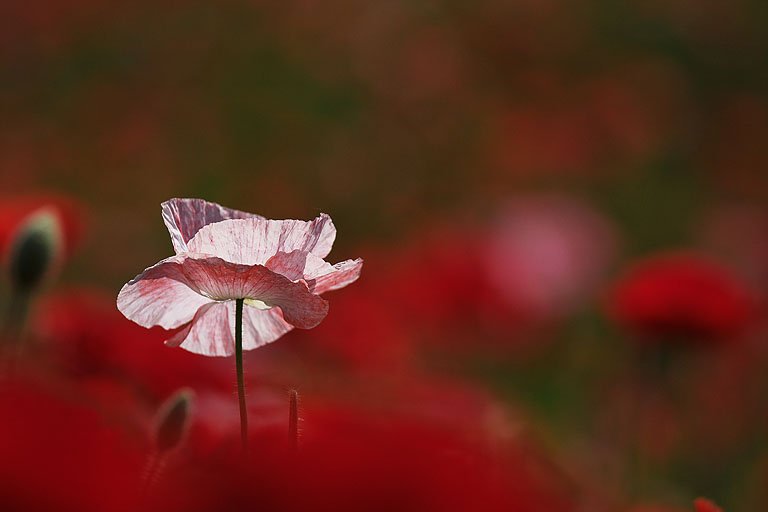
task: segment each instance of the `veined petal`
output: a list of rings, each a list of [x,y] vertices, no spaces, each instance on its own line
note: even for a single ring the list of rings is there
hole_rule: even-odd
[[[289,253],[279,252],[267,261],[266,267],[294,281],[303,279],[312,293],[319,294],[344,287],[358,279],[360,274],[363,263],[362,259],[348,260],[332,265],[313,254],[302,251],[294,251]]]
[[[118,297],[118,308],[129,318],[146,327],[160,325],[166,328],[175,328],[190,320],[200,306],[212,301],[223,301],[244,298],[256,299],[272,307],[280,307],[286,322],[300,328],[312,328],[324,318],[328,310],[328,303],[320,297],[310,292],[304,283],[291,281],[261,265],[244,265],[232,263],[208,255],[187,253],[169,258],[151,267],[124,286]]]
[[[229,219],[264,218],[258,215],[224,207],[218,204],[195,198],[174,198],[162,203],[162,216],[165,224],[171,236],[172,242],[176,253],[188,252],[187,244],[203,226]]]
[[[187,251],[214,255],[231,262],[250,265],[259,264],[263,265],[273,256],[279,252],[306,251],[323,258],[329,253],[336,235],[336,229],[328,215],[322,214],[312,221],[289,220],[271,220],[256,218],[226,220],[202,227],[187,244]]]
[[[363,264],[363,260],[359,258],[354,260],[348,260],[331,265],[331,270],[320,273],[313,276],[308,276],[307,282],[311,292],[317,294],[321,294],[325,292],[342,288],[354,282],[359,278]]]
[[[261,310],[256,308],[249,307],[245,307],[243,314],[243,346],[244,350],[251,350],[272,342],[276,340],[286,333],[293,329],[293,326],[285,321],[280,309]]]
[[[191,322],[164,343],[171,347],[180,347],[191,352],[208,356],[232,356],[235,351],[235,301],[213,302],[200,307]],[[294,328],[283,319],[280,309],[262,310],[245,306],[243,313],[243,350],[252,350],[276,340]]]
[[[194,353],[209,356],[232,356],[235,351],[234,324],[235,318],[234,301],[213,303],[205,305],[200,308],[188,327],[166,342],[170,346],[177,346]]]
[[[273,256],[265,263],[265,267],[275,272],[284,276],[293,281],[297,281],[302,279],[307,280],[309,275],[320,275],[332,271],[333,267],[321,258],[306,251],[297,250],[289,252],[279,252]]]
[[[213,301],[215,302],[210,302],[200,307],[196,312],[193,318],[168,339],[163,343],[170,347],[178,347],[188,336],[192,328],[194,321],[199,318],[211,307],[220,303]]]
[[[182,263],[183,278],[188,286],[214,300],[232,300],[240,298],[256,299],[272,307],[280,307],[285,320],[296,327],[309,329],[317,325],[327,315],[328,305],[324,299],[310,292],[305,284],[300,282],[293,282],[287,278],[270,270],[262,265],[243,265],[229,262],[217,257],[203,257],[199,259],[188,256]]]
[[[190,321],[201,306],[211,302],[210,299],[194,291],[186,283],[179,263],[183,258],[176,256],[166,259],[149,268],[122,287],[117,298],[117,307],[127,318],[145,327],[160,326],[166,329],[176,328]]]

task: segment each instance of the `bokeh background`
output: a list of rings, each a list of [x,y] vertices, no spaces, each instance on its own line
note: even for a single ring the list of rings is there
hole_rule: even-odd
[[[300,0],[283,2],[46,0],[34,3],[10,0],[0,3],[0,178],[5,246],[22,216],[43,204],[57,204],[67,228],[68,255],[60,273],[35,301],[41,311],[30,319],[29,334],[46,353],[69,318],[112,314],[112,301],[123,283],[172,252],[158,205],[170,197],[198,197],[272,218],[313,218],[322,211],[331,215],[339,231],[333,261],[361,256],[367,261],[359,283],[329,295],[331,313],[316,331],[290,333],[277,343],[248,355],[251,377],[299,389],[308,408],[316,395],[382,413],[430,410],[450,427],[473,430],[495,418],[494,433],[536,452],[536,474],[552,475],[572,510],[623,510],[658,504],[688,510],[694,497],[708,495],[730,512],[768,509],[768,352],[763,305],[768,289],[768,5],[757,0],[709,1],[389,1]],[[80,361],[75,372],[54,366],[42,373],[78,382],[84,371]],[[139,400],[141,411],[155,408],[171,391],[172,386]],[[107,374],[109,365],[97,357],[88,371]],[[66,339],[79,347],[85,326]]]

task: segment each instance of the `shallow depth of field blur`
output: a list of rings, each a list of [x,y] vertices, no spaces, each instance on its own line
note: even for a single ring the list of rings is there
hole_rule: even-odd
[[[0,393],[0,510],[130,510],[140,499],[144,510],[268,510],[691,511],[695,497],[706,496],[729,512],[768,511],[768,114],[768,8],[762,1],[455,1],[103,2],[92,0],[9,1],[0,3],[0,247],[5,265],[17,226],[41,206],[54,209],[64,230],[59,266],[32,300],[14,376],[4,376]],[[164,346],[162,329],[142,329],[122,317],[113,304],[120,286],[173,251],[158,206],[171,197],[198,197],[275,219],[310,219],[328,212],[339,231],[330,261],[361,257],[366,261],[359,282],[326,295],[331,312],[313,331],[294,330],[271,345],[245,354],[253,457],[240,461],[234,359],[201,357]],[[166,401],[183,387],[195,391],[187,435],[146,482],[155,419]],[[286,449],[289,389],[300,393],[298,452]],[[0,304],[4,321],[10,302],[5,269]]]

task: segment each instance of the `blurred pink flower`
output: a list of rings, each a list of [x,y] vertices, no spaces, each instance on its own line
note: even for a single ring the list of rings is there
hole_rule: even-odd
[[[508,303],[528,316],[551,319],[571,313],[589,298],[614,258],[618,245],[618,237],[612,224],[598,212],[582,201],[568,196],[547,195],[518,198],[509,203],[490,233],[484,256],[489,280]]]
[[[230,209],[199,199],[172,199],[162,204],[162,216],[171,236],[176,255],[158,262],[122,287],[117,300],[118,309],[129,319],[145,327],[160,326],[166,329],[183,327],[165,343],[170,346],[177,346],[198,354],[213,356],[230,356],[235,352],[235,300],[243,298],[248,306],[243,314],[244,349],[250,350],[276,340],[294,327],[307,329],[316,326],[327,315],[328,305],[318,294],[346,286],[358,278],[362,265],[362,259],[350,260],[332,265],[322,259],[330,252],[337,231],[328,215],[322,214],[312,221],[286,220],[268,220],[257,215]]]

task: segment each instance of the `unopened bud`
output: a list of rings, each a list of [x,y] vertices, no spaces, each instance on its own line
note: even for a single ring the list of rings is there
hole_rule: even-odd
[[[183,440],[187,432],[191,416],[193,393],[190,389],[185,388],[179,391],[169,398],[161,407],[157,416],[155,435],[155,447],[158,453],[164,453],[177,447]]]
[[[9,253],[7,263],[8,273],[11,285],[16,292],[30,292],[39,286],[56,266],[60,258],[62,246],[62,229],[58,215],[52,210],[48,208],[43,208],[29,215],[18,229],[13,239]]]

